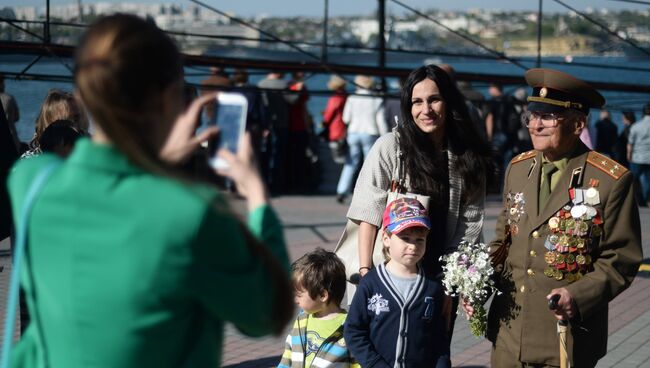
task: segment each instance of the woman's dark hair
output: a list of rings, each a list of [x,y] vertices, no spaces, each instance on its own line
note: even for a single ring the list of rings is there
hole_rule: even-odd
[[[71,121],[77,129],[78,128],[82,131],[86,132],[88,128],[87,118],[85,114],[72,93],[70,92],[58,89],[50,89],[47,94],[40,108],[39,114],[35,122],[35,133],[33,138],[29,145],[33,149],[38,148],[41,136],[47,127],[56,120],[64,120]]]
[[[125,14],[114,14],[99,19],[90,27],[83,37],[76,51],[75,66],[75,82],[84,104],[94,121],[111,140],[134,164],[150,171],[160,173],[169,171],[167,166],[159,157],[158,147],[153,146],[150,139],[152,132],[162,130],[159,115],[163,108],[163,92],[174,83],[180,83],[183,73],[181,56],[173,40],[153,23],[133,15]]]
[[[75,127],[75,122],[68,120],[57,120],[50,124],[42,133],[40,137],[39,144],[40,147],[43,152],[56,152],[57,148],[62,147],[72,147],[78,139],[82,137],[82,135]]]
[[[492,149],[487,141],[480,135],[470,117],[465,99],[455,84],[444,70],[434,65],[427,65],[412,71],[406,80],[401,96],[401,108],[402,122],[398,127],[400,148],[405,158],[403,162],[413,190],[432,196],[433,200],[448,195],[440,192],[448,185],[443,182],[448,176],[445,158],[441,147],[436,147],[428,135],[420,130],[414,120],[411,113],[413,88],[417,84],[427,78],[436,83],[445,104],[445,139],[449,150],[457,156],[456,167],[464,185],[463,200],[496,180]]]
[[[636,117],[634,112],[632,111],[623,111],[622,114],[625,118],[627,120],[632,124],[636,122]]]

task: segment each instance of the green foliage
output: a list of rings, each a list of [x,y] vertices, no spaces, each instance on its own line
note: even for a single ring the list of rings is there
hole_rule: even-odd
[[[487,329],[487,314],[485,309],[483,305],[479,304],[474,306],[474,313],[470,319],[469,322],[470,329],[473,335],[478,338],[485,336]]]

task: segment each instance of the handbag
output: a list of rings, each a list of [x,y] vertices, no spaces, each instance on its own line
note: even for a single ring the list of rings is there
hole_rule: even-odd
[[[346,276],[347,281],[355,286],[360,281],[359,266],[358,241],[360,223],[355,220],[348,219],[346,225],[334,251],[337,256],[341,259],[345,266]],[[392,178],[390,186],[387,190],[387,204],[398,198],[407,197],[414,198],[421,202],[427,210],[429,207],[429,196],[407,192],[405,188],[405,176],[401,152],[398,142],[397,161],[396,168],[392,174]],[[374,266],[386,261],[382,251],[383,247],[381,236],[382,229],[378,229],[375,239],[372,258]],[[348,286],[348,300],[351,301],[350,289]]]
[[[6,315],[5,314],[3,339],[0,364],[0,368],[9,368],[10,356],[13,340],[13,336],[19,292],[19,277],[24,256],[26,244],[27,230],[32,208],[48,179],[54,171],[62,162],[57,160],[46,166],[36,177],[30,186],[25,197],[16,226],[16,231],[12,270],[7,298]],[[35,323],[37,327],[41,326],[35,313],[32,323]],[[31,272],[27,272],[27,275],[31,276]],[[36,331],[40,332],[38,327]],[[28,262],[28,258],[24,259]]]

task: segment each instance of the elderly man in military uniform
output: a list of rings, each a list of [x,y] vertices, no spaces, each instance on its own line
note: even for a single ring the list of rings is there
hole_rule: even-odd
[[[546,69],[531,69],[525,75],[527,83],[533,87],[533,94],[528,99],[528,112],[521,118],[529,130],[534,150],[516,156],[510,163],[505,174],[503,209],[497,223],[497,237],[491,244],[493,260],[497,270],[497,285],[502,293],[495,296],[490,308],[488,320],[488,337],[493,344],[491,359],[493,367],[560,367],[560,350],[557,329],[558,320],[570,320],[566,340],[566,350],[571,367],[594,367],[607,350],[608,322],[608,303],[630,285],[642,260],[641,236],[639,214],[634,198],[632,175],[627,169],[609,158],[588,149],[578,138],[587,123],[589,108],[599,108],[605,104],[604,97],[588,84],[562,72]],[[550,310],[548,304],[555,294],[559,296],[555,310]]]

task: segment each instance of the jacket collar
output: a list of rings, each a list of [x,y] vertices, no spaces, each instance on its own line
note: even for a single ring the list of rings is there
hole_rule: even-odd
[[[533,214],[540,213],[534,225],[535,228],[546,221],[562,207],[571,201],[569,193],[573,172],[577,168],[581,166],[583,170],[586,163],[586,154],[590,151],[580,140],[576,147],[568,157],[566,167],[554,189],[549,196],[548,201],[545,207],[541,208],[537,212],[538,204],[538,197],[540,177],[540,171],[542,159],[542,153],[538,152],[536,158],[538,163],[534,169],[527,187],[532,187],[536,192],[534,196],[529,198],[536,198],[534,202],[535,206]]]
[[[102,170],[123,173],[133,173],[142,172],[143,170],[130,163],[124,154],[123,154],[115,147],[111,145],[94,143],[90,139],[84,138],[77,141],[74,150],[67,160],[70,165],[75,165],[94,168]]]

